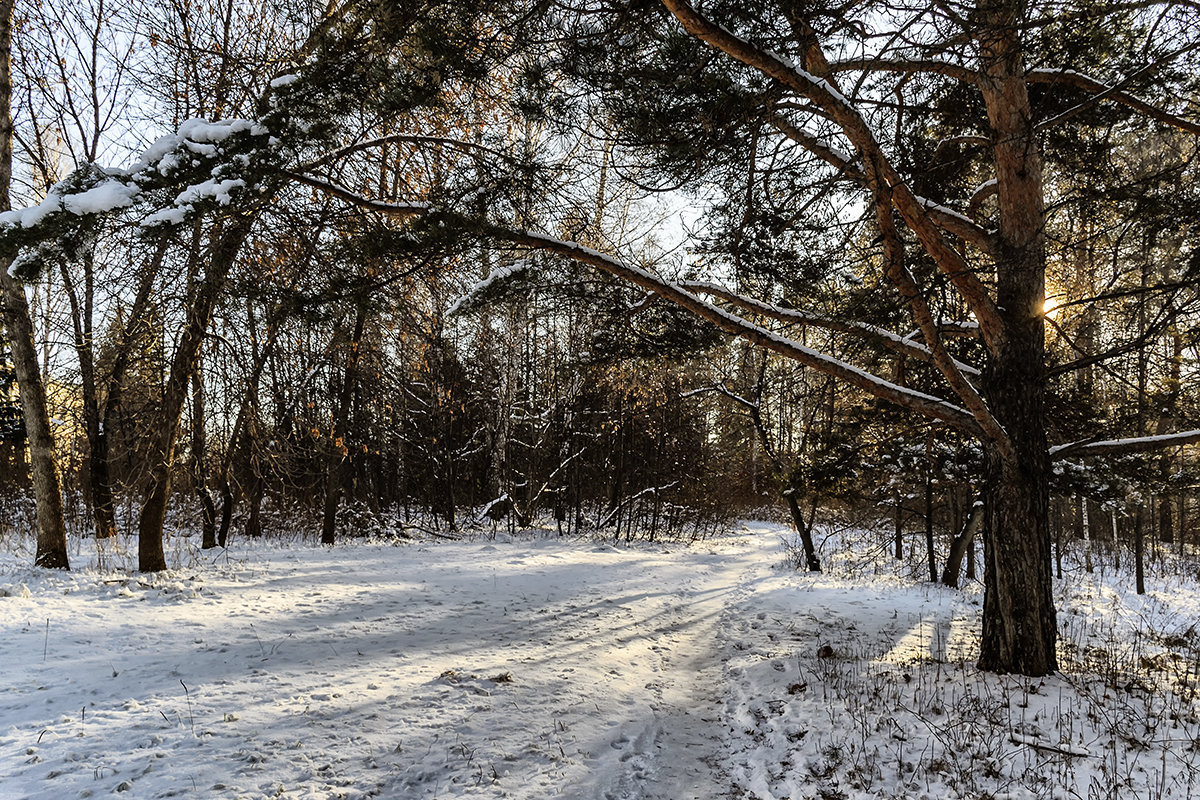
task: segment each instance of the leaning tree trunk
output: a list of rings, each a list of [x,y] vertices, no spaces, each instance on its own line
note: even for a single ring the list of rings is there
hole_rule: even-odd
[[[965,525],[952,541],[948,558],[942,573],[941,583],[950,588],[958,588],[960,580],[960,573],[964,558],[973,546],[974,540],[983,524],[984,508],[981,501],[974,504]]]
[[[53,443],[43,384],[37,360],[29,311],[23,285],[8,273],[8,262],[0,263],[0,290],[2,294],[3,313],[17,379],[29,446],[36,511],[37,528],[35,566],[68,569],[69,564],[59,475],[53,454]]]
[[[163,530],[172,481],[172,468],[182,413],[188,394],[188,384],[196,365],[204,335],[212,316],[213,309],[227,276],[252,225],[253,214],[234,218],[220,235],[211,252],[204,276],[197,287],[173,358],[155,430],[157,434],[149,483],[139,518],[139,571],[152,572],[166,570],[166,564],[163,546]]]
[[[793,493],[786,493],[785,498],[795,528],[800,538],[805,558],[807,570],[811,572],[821,572],[821,564],[815,548],[811,526],[805,519],[798,502]]]
[[[45,393],[34,344],[32,323],[23,284],[9,274],[12,259],[1,259],[0,264],[0,302],[11,348],[28,440],[36,505],[37,529],[35,564],[43,567],[69,569],[60,482],[53,456],[53,442],[45,399]],[[11,74],[10,63],[13,0],[0,0],[0,211],[9,210],[12,161]]]

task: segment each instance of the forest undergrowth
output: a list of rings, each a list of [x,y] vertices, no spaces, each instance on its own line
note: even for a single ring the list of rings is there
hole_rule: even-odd
[[[1156,549],[1146,561],[1148,593],[1136,595],[1131,554],[1105,543],[1074,541],[1063,546],[1063,576],[1056,579],[1060,673],[1041,678],[983,673],[976,668],[983,585],[974,580],[958,591],[927,583],[925,552],[911,547],[905,560],[894,560],[887,535],[837,525],[825,527],[821,550],[827,573],[798,579],[804,591],[860,591],[891,615],[865,622],[859,609],[864,601],[820,602],[832,612],[815,626],[820,648],[790,659],[770,659],[778,680],[752,681],[751,693],[784,700],[749,703],[751,736],[785,757],[758,797],[814,797],[789,790],[788,770],[799,771],[821,798],[911,797],[1014,798],[1159,799],[1200,797],[1200,626],[1197,557]],[[891,583],[926,588],[925,597],[910,605],[883,589]],[[803,555],[793,536],[784,536],[784,569],[791,569]],[[791,746],[768,744],[782,736]]]

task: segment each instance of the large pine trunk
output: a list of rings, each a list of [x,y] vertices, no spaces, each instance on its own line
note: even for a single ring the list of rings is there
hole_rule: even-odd
[[[1049,521],[1049,465],[1041,410],[1043,398],[1040,361],[1029,361],[1012,356],[1001,361],[988,375],[991,407],[1008,432],[1017,452],[1015,459],[1003,457],[989,447],[985,452],[984,521],[984,580],[985,590],[980,665],[985,670],[1040,676],[1056,671],[1056,616],[1052,593],[1052,566]]]
[[[1049,465],[1045,427],[1044,302],[1046,255],[1043,173],[1041,155],[1027,88],[1020,27],[1023,14],[1022,0],[980,0],[977,7],[980,19],[981,88],[987,108],[996,170],[999,225],[996,259],[996,301],[1004,325],[1000,340],[990,342],[983,387],[990,409],[1007,434],[1010,445],[1007,452],[995,444],[985,445],[985,594],[980,666],[988,670],[1037,676],[1056,671],[1056,617],[1053,603],[1048,491]]]
[[[1048,493],[1045,482],[1036,478],[1036,469],[1014,469],[1007,465],[990,463],[985,516],[985,592],[980,667],[987,670],[1038,676],[1056,671],[1056,619],[1051,589],[1052,583],[1050,543],[1047,509]]]

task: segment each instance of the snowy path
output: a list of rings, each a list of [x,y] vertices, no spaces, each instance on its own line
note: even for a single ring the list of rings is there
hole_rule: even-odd
[[[154,581],[91,571],[52,576],[6,562],[0,581],[0,659],[7,671],[0,698],[0,798],[69,798],[121,793],[125,797],[593,797],[605,800],[720,798],[729,792],[722,762],[722,638],[733,599],[774,560],[775,532],[710,544],[626,549],[555,541],[243,551],[226,563],[196,564]]]
[[[1200,784],[1200,701],[1188,687],[1200,645],[1193,643],[1200,593],[1191,580],[1153,596],[1133,597],[1129,576],[1103,584],[1079,569],[1060,584],[1071,651],[1160,664],[1155,691],[1089,674],[1035,679],[981,674],[972,666],[979,627],[979,587],[958,592],[890,572],[894,562],[862,560],[844,543],[825,552],[829,573],[816,575],[779,569],[778,526],[747,523],[738,533],[700,544],[621,547],[558,539],[399,546],[352,544],[332,549],[247,544],[209,564],[181,549],[185,568],[152,578],[87,568],[65,575],[30,569],[27,556],[0,555],[0,800],[182,797],[227,800],[286,798],[677,800],[861,800],[996,796],[1049,797],[1196,798]]]

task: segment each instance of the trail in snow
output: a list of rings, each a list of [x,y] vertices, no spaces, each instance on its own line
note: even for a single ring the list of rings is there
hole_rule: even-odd
[[[1162,588],[1143,598],[1133,596],[1131,577],[1075,571],[1060,583],[1065,654],[1103,654],[1107,671],[1032,679],[979,673],[973,665],[981,596],[977,586],[961,592],[913,581],[891,560],[862,561],[849,541],[823,553],[831,572],[819,576],[778,569],[780,527],[748,523],[737,532],[710,542],[622,547],[558,538],[395,546],[355,543],[333,549],[248,543],[211,561],[185,556],[186,568],[153,577],[92,568],[65,574],[31,569],[26,556],[0,558],[0,800],[87,798],[315,798],[670,800],[807,800],[815,796],[862,800],[992,796],[1083,796],[1098,788],[1125,798],[1193,798],[1200,790],[1200,702],[1190,684],[1200,650],[1194,632],[1200,594],[1192,578],[1155,579]]]
[[[717,559],[695,565],[665,609],[664,640],[653,647],[660,655],[663,667],[658,679],[646,685],[652,699],[644,716],[629,723],[611,743],[618,766],[608,765],[595,771],[593,795],[604,800],[703,800],[729,796],[731,787],[724,761],[723,699],[725,694],[724,655],[727,645],[724,631],[730,622],[733,601],[744,597],[757,577],[768,571],[772,561],[759,548],[743,546],[741,551],[725,550]]]
[[[121,792],[125,797],[482,797],[713,798],[720,794],[721,621],[728,599],[750,569],[769,567],[762,548],[776,546],[773,532],[759,541],[737,536],[711,543],[628,548],[554,540],[421,546],[354,545],[333,549],[259,549],[155,578],[89,571],[55,575],[0,561],[0,660],[8,669],[7,690],[0,694],[0,797],[57,799]]]

